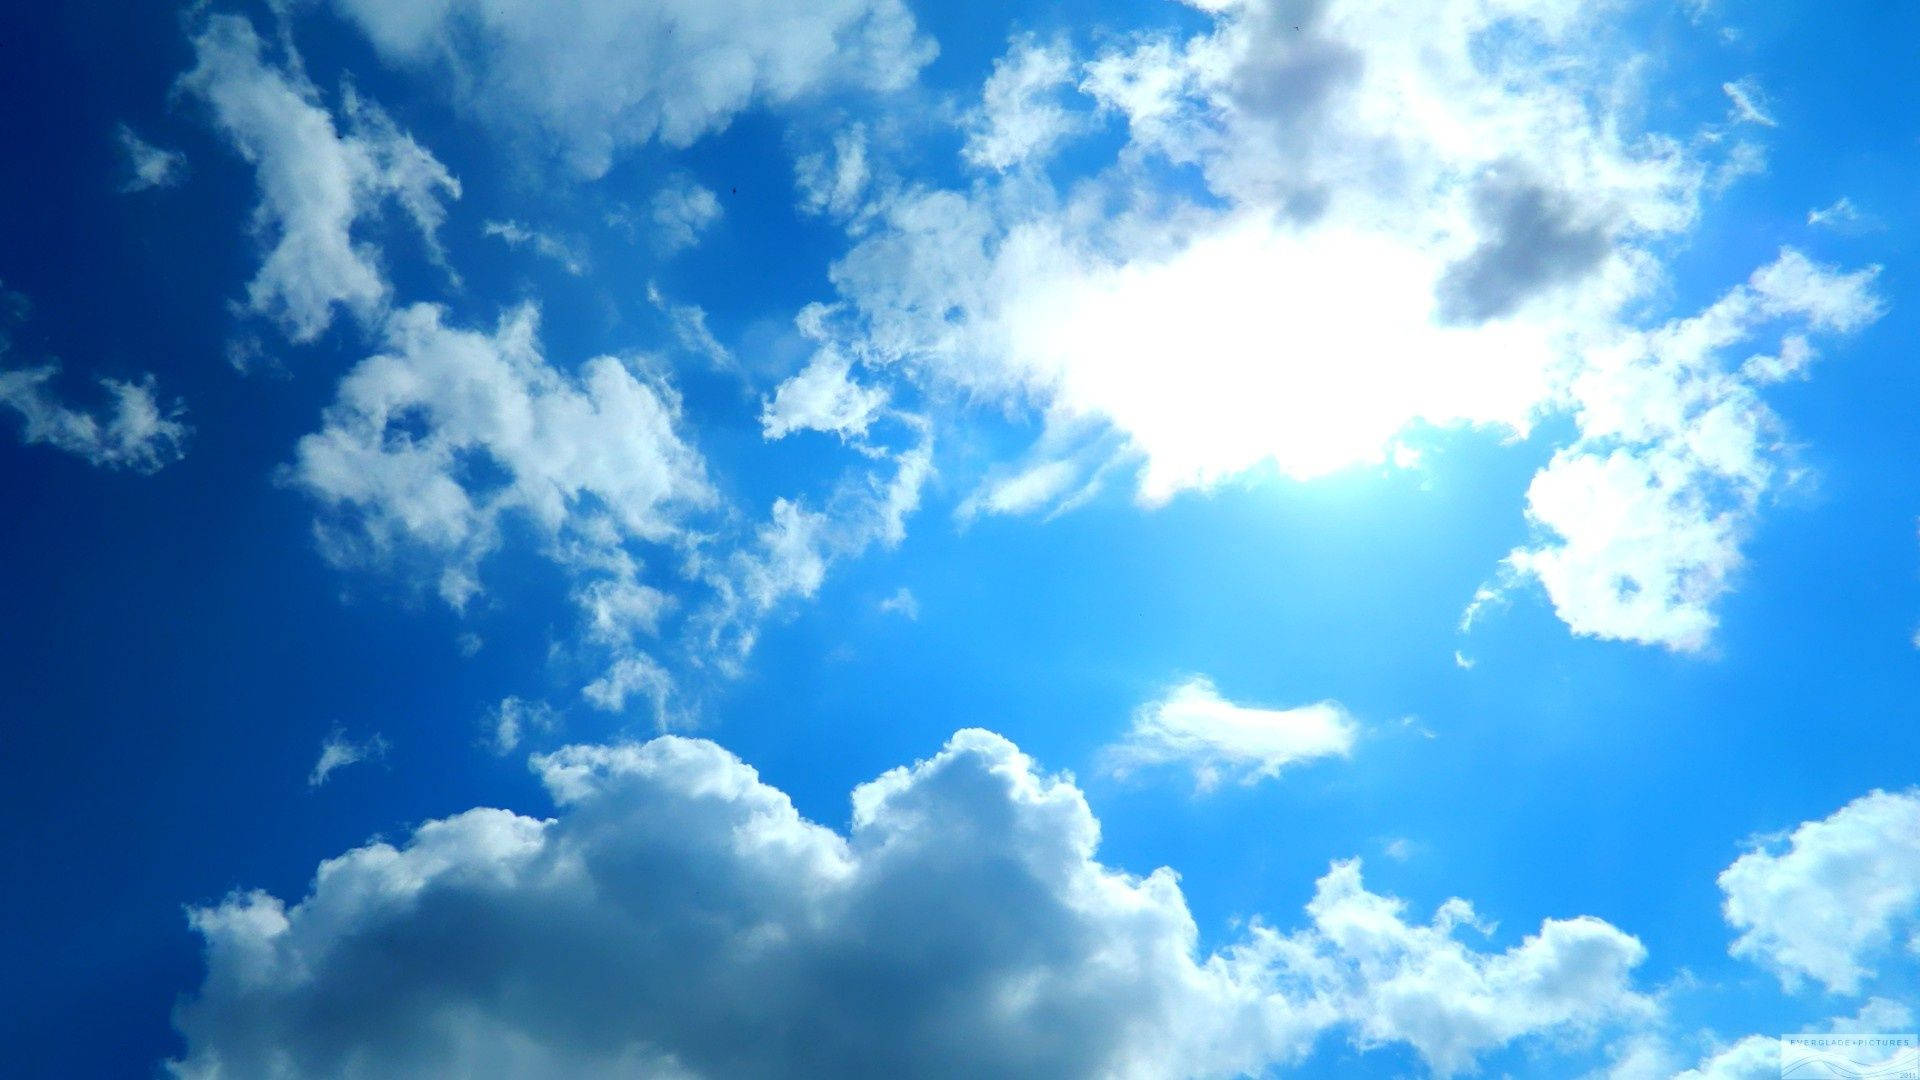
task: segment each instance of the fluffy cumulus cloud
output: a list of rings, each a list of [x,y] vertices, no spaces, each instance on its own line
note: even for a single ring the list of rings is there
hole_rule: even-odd
[[[319,530],[325,551],[340,564],[411,563],[431,576],[444,600],[459,609],[481,590],[480,563],[500,546],[509,519],[530,528],[548,556],[576,575],[576,598],[588,636],[624,657],[638,636],[652,632],[669,598],[640,579],[643,567],[636,549],[685,546],[693,541],[692,516],[716,503],[701,454],[682,437],[678,394],[646,361],[601,355],[569,374],[546,361],[531,306],[512,310],[489,332],[450,325],[442,308],[423,304],[395,311],[385,325],[385,350],[362,362],[342,380],[320,430],[301,439],[287,476],[326,507]]]
[[[971,164],[1001,171],[1033,158],[1043,158],[1056,143],[1086,124],[1086,116],[1074,113],[1056,99],[1074,82],[1074,62],[1065,42],[1040,43],[1029,38],[1018,42],[998,63],[983,87],[981,104],[967,115],[968,137],[961,154]]]
[[[276,64],[250,22],[237,15],[208,17],[193,36],[196,66],[180,78],[180,87],[206,104],[216,125],[256,171],[261,195],[253,225],[266,252],[263,264],[247,288],[246,309],[279,322],[293,341],[310,341],[326,331],[339,307],[371,321],[387,304],[389,290],[375,245],[356,233],[392,201],[419,229],[431,254],[438,258],[437,230],[444,217],[444,200],[460,195],[460,185],[438,161],[373,104],[346,88],[340,97],[345,130],[306,76],[298,56],[289,54]]]
[[[1706,646],[1716,625],[1715,605],[1742,564],[1741,546],[1764,497],[1790,466],[1781,422],[1759,395],[1766,384],[1801,375],[1815,356],[1808,332],[1851,332],[1879,317],[1872,270],[1843,274],[1789,250],[1700,314],[1592,351],[1573,385],[1580,435],[1537,474],[1527,492],[1527,515],[1546,539],[1509,557],[1510,567],[1542,584],[1564,622],[1576,633],[1695,650]],[[1774,351],[1741,357],[1735,351],[1769,327],[1779,334]]]
[[[321,504],[316,529],[323,552],[338,565],[400,570],[409,579],[426,581],[457,611],[485,590],[483,563],[506,544],[509,532],[533,536],[542,555],[566,572],[579,619],[578,641],[604,660],[604,670],[581,689],[590,704],[616,712],[642,700],[666,723],[677,682],[665,648],[676,648],[691,665],[736,674],[767,618],[819,591],[833,563],[900,542],[932,471],[932,450],[923,422],[904,414],[890,418],[910,440],[900,451],[861,438],[863,465],[846,474],[821,498],[798,495],[775,500],[764,522],[743,524],[710,483],[704,458],[686,437],[680,399],[659,363],[648,357],[597,356],[570,373],[547,361],[539,341],[537,312],[530,305],[511,310],[489,331],[453,325],[440,305],[420,304],[392,311],[383,325],[384,346],[344,376],[319,430],[302,438],[284,476]],[[668,635],[668,619],[677,618],[678,643]]]
[[[1696,1066],[1673,1075],[1671,1080],[1773,1080],[1780,1075],[1781,1058],[1779,1039],[1763,1036],[1749,1036],[1699,1062]]]
[[[365,360],[342,380],[321,430],[300,440],[290,477],[341,515],[327,533],[329,551],[378,556],[405,549],[423,550],[442,562],[441,593],[457,606],[478,590],[478,563],[499,545],[502,518],[516,514],[546,536],[555,549],[591,560],[624,539],[664,543],[684,535],[683,514],[713,502],[702,459],[679,433],[679,403],[670,386],[640,363],[610,356],[591,359],[573,376],[548,363],[537,339],[537,314],[530,306],[512,310],[489,333],[450,325],[439,306],[422,304],[396,311],[386,328],[386,350]],[[605,601],[632,613],[638,602],[630,590]]]
[[[308,895],[294,905],[255,891],[191,913],[206,946],[205,982],[175,1013],[187,1050],[169,1066],[175,1076],[837,1076],[1230,1077],[1298,1060],[1325,1033],[1338,1032],[1360,1047],[1404,1043],[1443,1076],[1470,1069],[1480,1053],[1535,1036],[1565,1044],[1643,1015],[1652,1005],[1630,985],[1643,951],[1637,940],[1594,918],[1551,920],[1505,951],[1479,951],[1464,939],[1477,917],[1464,901],[1449,901],[1429,923],[1408,922],[1403,903],[1366,890],[1357,863],[1337,863],[1318,884],[1303,926],[1287,934],[1260,923],[1225,949],[1205,954],[1173,872],[1133,876],[1097,861],[1098,825],[1080,792],[995,735],[967,730],[932,759],[892,771],[854,791],[851,829],[844,835],[801,818],[788,798],[714,744],[669,736],[642,745],[578,746],[534,760],[560,809],[546,820],[483,808],[420,826],[403,844],[374,843],[321,864]]]
[[[1717,118],[1692,139],[1647,133],[1634,112],[1636,64],[1620,64],[1610,22],[1585,6],[1545,0],[1450,0],[1434,5],[1236,0],[1203,4],[1213,25],[1192,36],[1155,32],[1108,40],[1089,56],[1063,43],[1018,39],[960,120],[971,183],[942,189],[882,174],[857,138],[801,159],[803,203],[847,220],[853,244],[831,271],[840,298],[818,320],[828,344],[878,377],[907,379],[963,406],[988,400],[1031,410],[1043,429],[1026,458],[989,473],[965,513],[1055,512],[1129,472],[1137,499],[1149,505],[1262,468],[1307,480],[1359,465],[1407,463],[1436,429],[1521,437],[1548,416],[1572,416],[1581,439],[1543,475],[1530,511],[1546,540],[1515,558],[1509,575],[1543,582],[1562,615],[1581,632],[1692,649],[1704,642],[1746,525],[1776,470],[1779,439],[1756,391],[1811,355],[1807,333],[1856,329],[1877,314],[1866,275],[1839,273],[1789,253],[1700,317],[1648,329],[1640,318],[1665,279],[1658,252],[1692,227],[1733,153]],[[1125,137],[1109,164],[1057,184],[1036,167],[1081,133],[1104,127]],[[1708,422],[1707,445],[1687,448],[1643,417],[1609,417],[1605,401],[1638,395],[1658,414]],[[1595,488],[1620,512],[1566,534],[1559,492]],[[1777,326],[1785,339],[1772,365],[1744,366],[1720,352]]]
[[[932,56],[933,45],[918,35],[911,14],[901,0],[834,0],[796,5],[704,0],[507,0],[443,0],[397,5],[381,0],[333,0],[335,9],[359,26],[386,60],[442,79],[476,117],[514,132],[539,132],[585,176],[603,175],[620,149],[654,140],[685,147],[755,105],[778,105],[837,88],[894,89],[907,83]]]
[[[1778,1036],[1750,1035],[1728,1041],[1705,1030],[1688,1039],[1673,1039],[1651,1029],[1636,1034],[1623,1041],[1609,1065],[1584,1080],[1775,1080],[1801,1051],[1787,1047]],[[1912,1029],[1915,1014],[1910,1006],[1886,997],[1871,997],[1856,1012],[1819,1022],[1795,1025],[1794,1033],[1855,1035],[1906,1032]],[[1884,1064],[1893,1051],[1877,1047],[1856,1047],[1859,1056],[1846,1064],[1854,1068],[1833,1075],[1873,1075],[1859,1065]],[[1706,1047],[1701,1051],[1683,1053],[1677,1042]],[[1814,1075],[1817,1071],[1803,1068],[1783,1075]],[[1843,1056],[1852,1056],[1852,1052],[1842,1049]]]
[[[1789,989],[1810,978],[1834,993],[1853,993],[1888,971],[1912,973],[1920,956],[1920,789],[1901,793],[1871,792],[1821,820],[1803,823],[1787,835],[1741,856],[1719,876],[1727,923],[1740,932],[1731,952],[1769,967]]]
[[[1349,754],[1359,727],[1343,707],[1332,701],[1288,709],[1273,709],[1237,704],[1222,697],[1210,681],[1196,676],[1170,690],[1165,696],[1140,708],[1125,738],[1106,752],[1111,770],[1123,776],[1138,769],[1174,765],[1191,769],[1197,788],[1207,792],[1229,777],[1245,785],[1278,775],[1286,766],[1325,757]]]
[[[863,437],[887,402],[886,391],[863,385],[852,377],[849,361],[829,350],[817,354],[803,370],[781,383],[771,398],[764,403],[761,418],[763,433],[769,439],[779,439],[798,431],[813,430],[835,433],[843,437]]]
[[[804,426],[832,426],[860,450],[860,463],[822,494],[778,498],[758,525],[722,501],[685,429],[681,401],[661,362],[649,356],[599,356],[569,372],[548,361],[539,342],[537,312],[530,304],[511,310],[490,331],[459,326],[440,305],[419,304],[390,311],[381,325],[382,348],[344,376],[318,430],[302,438],[283,477],[319,502],[317,533],[323,552],[338,565],[399,571],[408,581],[424,581],[457,611],[486,589],[483,564],[513,537],[532,537],[540,554],[565,572],[579,620],[569,652],[603,667],[581,690],[588,703],[614,712],[643,701],[662,724],[675,720],[678,677],[697,667],[735,675],[768,618],[819,591],[833,563],[900,542],[932,471],[932,449],[923,420],[908,414],[888,414],[888,433],[904,432],[904,450],[865,437],[882,400],[836,404]],[[790,388],[767,405],[771,415],[798,416]]]

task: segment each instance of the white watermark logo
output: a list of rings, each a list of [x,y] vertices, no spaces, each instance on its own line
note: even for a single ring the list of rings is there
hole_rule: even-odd
[[[1913,1034],[1800,1034],[1781,1036],[1781,1076],[1790,1080],[1920,1080],[1920,1037]]]

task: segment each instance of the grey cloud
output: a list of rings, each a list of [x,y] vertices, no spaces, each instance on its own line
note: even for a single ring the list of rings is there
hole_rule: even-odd
[[[1473,208],[1486,237],[1471,254],[1447,267],[1435,288],[1441,319],[1451,323],[1478,323],[1512,314],[1534,296],[1578,282],[1598,269],[1612,252],[1611,230],[1604,224],[1587,219],[1568,195],[1510,168],[1494,169],[1477,187]]]
[[[547,820],[482,808],[422,825],[400,846],[377,842],[321,864],[307,898],[292,906],[256,891],[190,913],[206,944],[206,981],[175,1011],[186,1054],[168,1066],[176,1077],[802,1077],[1230,1077],[1298,1060],[1324,1032],[1341,1028],[1362,1048],[1403,1041],[1449,1076],[1495,1045],[1546,1032],[1572,1038],[1649,1009],[1628,978],[1644,953],[1637,941],[1596,919],[1551,920],[1506,953],[1476,953],[1453,934],[1478,918],[1464,901],[1448,901],[1429,925],[1406,923],[1401,902],[1366,891],[1356,863],[1337,863],[1317,885],[1306,928],[1285,936],[1257,923],[1229,949],[1205,955],[1173,872],[1131,876],[1096,861],[1100,824],[1071,780],[1046,775],[1004,738],[975,730],[959,732],[937,756],[856,788],[847,835],[802,819],[788,798],[715,744],[669,736],[640,745],[575,746],[533,761],[560,809]]]
[[[1355,48],[1316,32],[1329,4],[1316,0],[1307,3],[1247,5],[1244,27],[1249,40],[1229,81],[1229,94],[1236,105],[1250,116],[1275,120],[1316,115],[1329,105],[1340,89],[1357,83],[1365,68],[1365,56]]]

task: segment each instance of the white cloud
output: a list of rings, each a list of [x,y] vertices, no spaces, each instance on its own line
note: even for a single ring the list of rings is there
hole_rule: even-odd
[[[778,498],[751,541],[697,567],[701,577],[713,588],[716,597],[695,615],[694,622],[704,644],[700,654],[723,670],[734,670],[753,648],[762,622],[788,602],[815,596],[834,562],[859,556],[875,545],[892,548],[904,540],[906,519],[917,510],[923,488],[933,475],[932,448],[922,429],[920,443],[897,453],[871,447],[873,454],[892,467],[890,474],[880,468],[854,471],[842,479],[822,505],[816,508],[803,499]],[[923,428],[921,421],[905,416],[911,427]]]
[[[738,368],[737,361],[729,350],[718,340],[709,327],[705,310],[697,305],[677,302],[665,296],[655,283],[649,282],[647,292],[649,302],[664,316],[677,343],[684,352],[704,358],[716,368],[726,370]]]
[[[1165,696],[1140,708],[1124,740],[1106,750],[1111,769],[1120,776],[1137,769],[1173,765],[1190,768],[1199,791],[1210,791],[1228,777],[1245,785],[1276,776],[1286,767],[1318,758],[1349,755],[1359,727],[1341,705],[1330,701],[1288,709],[1272,709],[1237,704],[1222,697],[1210,681],[1196,676],[1171,689]]]
[[[1842,196],[1829,206],[1808,211],[1807,224],[1811,226],[1830,226],[1839,227],[1858,221],[1860,215],[1850,198]]]
[[[1825,819],[1803,823],[1784,838],[1784,850],[1773,842],[1742,855],[1719,876],[1727,924],[1741,932],[1730,951],[1772,969],[1790,990],[1809,977],[1835,993],[1854,993],[1875,977],[1879,961],[1910,967],[1920,950],[1920,790],[1897,793],[1875,791],[1848,804]],[[1909,958],[1891,959],[1897,937]]]
[[[628,542],[668,543],[686,535],[685,514],[715,502],[702,457],[679,434],[679,399],[665,380],[639,364],[611,356],[594,357],[571,376],[546,361],[537,338],[537,312],[529,305],[508,312],[490,334],[449,325],[440,306],[421,304],[395,311],[384,328],[386,350],[363,361],[343,378],[320,431],[300,439],[290,477],[335,512],[324,533],[329,551],[343,563],[412,552],[425,555],[438,567],[443,597],[457,608],[479,589],[478,564],[499,545],[501,519],[515,515],[547,540],[552,554],[564,562],[598,569],[620,582],[636,569],[618,550]]]
[[[549,233],[534,229],[512,220],[484,222],[482,228],[484,235],[497,238],[514,248],[529,247],[540,255],[556,262],[568,273],[575,276],[583,275],[587,268],[586,261],[564,241]]]
[[[961,517],[970,517],[982,511],[1003,514],[1021,514],[1058,502],[1061,496],[1079,480],[1079,473],[1072,461],[1046,460],[983,485],[962,507]]]
[[[961,155],[970,163],[983,168],[1002,171],[1026,162],[1041,159],[1061,140],[1087,125],[1086,113],[1070,111],[1053,100],[1063,88],[1069,88],[1074,79],[1075,64],[1065,41],[1042,44],[1030,37],[1017,41],[996,64],[983,89],[981,105],[970,111],[964,121],[968,134]]]
[[[1723,83],[1721,88],[1730,101],[1733,119],[1737,122],[1757,124],[1768,127],[1777,127],[1777,122],[1770,113],[1765,92],[1755,79],[1749,77]]]
[[[155,146],[143,139],[126,124],[121,122],[116,129],[116,137],[126,158],[128,176],[121,186],[121,192],[131,193],[152,189],[174,187],[184,179],[187,171],[187,159],[183,153]]]
[[[547,361],[538,339],[538,315],[530,304],[507,312],[490,332],[453,325],[440,305],[420,304],[392,311],[382,327],[383,347],[344,376],[318,430],[300,440],[284,477],[321,503],[316,529],[324,554],[338,565],[400,570],[407,579],[427,583],[457,612],[485,590],[484,564],[512,533],[532,536],[540,553],[564,572],[579,619],[577,638],[555,647],[562,660],[602,665],[581,692],[597,708],[620,712],[639,699],[664,726],[687,712],[677,699],[680,662],[733,675],[752,648],[764,620],[819,589],[830,566],[877,545],[898,545],[933,466],[923,422],[912,416],[892,416],[916,441],[904,452],[860,440],[864,466],[842,478],[825,498],[780,498],[758,528],[745,526],[708,481],[705,459],[687,439],[679,398],[659,362],[647,357],[596,356],[571,374]]]
[[[1717,624],[1716,606],[1742,564],[1741,548],[1765,494],[1776,485],[1787,456],[1779,420],[1757,395],[1763,385],[1799,373],[1813,358],[1806,331],[1850,332],[1876,319],[1883,309],[1873,290],[1876,269],[1844,275],[1789,249],[1699,315],[1624,338],[1612,348],[1593,351],[1572,386],[1580,435],[1537,474],[1527,492],[1527,517],[1548,539],[1509,556],[1510,567],[1541,582],[1559,615],[1575,633],[1691,651],[1706,647]],[[1778,354],[1727,363],[1728,349],[1747,344],[1764,328],[1784,326]]]
[[[830,0],[787,6],[708,0],[446,0],[398,5],[382,0],[335,0],[335,8],[359,25],[385,60],[435,77],[477,118],[514,132],[539,131],[580,173],[593,178],[605,173],[620,150],[656,139],[679,148],[726,126],[737,113],[757,105],[781,105],[836,88],[894,89],[906,84],[933,55],[933,45],[917,35],[911,14],[901,0]]]
[[[1825,228],[1844,235],[1857,235],[1884,229],[1884,223],[1874,216],[1863,211],[1848,197],[1842,196],[1826,207],[1809,210],[1806,223],[1811,227]]]
[[[332,774],[339,769],[367,760],[384,758],[389,748],[385,737],[377,733],[364,740],[356,741],[348,739],[342,729],[335,728],[323,741],[319,756],[308,778],[308,787],[318,787],[326,783]]]
[[[569,374],[549,363],[540,349],[535,309],[525,305],[506,314],[491,333],[451,326],[440,306],[422,304],[394,311],[384,327],[385,351],[363,361],[344,377],[318,431],[302,438],[286,475],[326,508],[318,529],[327,556],[340,565],[400,564],[420,569],[448,604],[460,610],[482,589],[481,563],[501,546],[503,526],[510,520],[532,531],[547,557],[571,575],[585,635],[627,672],[589,696],[597,705],[619,707],[647,658],[637,653],[636,637],[653,635],[670,598],[643,580],[639,549],[664,546],[677,557],[698,540],[692,519],[718,503],[700,453],[682,438],[679,396],[646,360],[600,355]]]
[[[582,689],[582,696],[595,706],[609,712],[625,711],[631,698],[637,697],[646,701],[657,725],[663,729],[669,726],[674,714],[671,704],[674,687],[673,677],[658,661],[648,654],[623,650],[617,653],[608,669]]]
[[[1773,1080],[1781,1075],[1781,1043],[1775,1036],[1749,1035],[1730,1042],[1709,1028],[1685,1036],[1672,1031],[1672,1016],[1664,1007],[1637,1030],[1632,1030],[1609,1049],[1609,1060],[1600,1068],[1587,1074],[1582,1080]],[[1911,1030],[1915,1015],[1908,1005],[1885,997],[1870,997],[1853,1013],[1813,1022],[1787,1021],[1777,1030],[1786,1033],[1814,1033],[1861,1034],[1906,1032]],[[1703,989],[1684,968],[1661,992],[1662,999],[1679,989]]]
[[[531,701],[515,696],[509,696],[501,700],[488,719],[488,740],[490,748],[498,755],[504,756],[514,752],[530,732],[552,732],[558,725],[558,716],[549,704],[542,701]]]
[[[1769,166],[1766,148],[1759,143],[1741,138],[1730,145],[1723,159],[1713,166],[1707,186],[1708,193],[1715,196],[1723,194],[1743,179],[1765,175]]]
[[[184,444],[192,429],[181,420],[182,409],[178,403],[163,407],[156,396],[154,379],[150,374],[135,382],[104,378],[97,380],[110,399],[107,409],[96,412],[81,411],[62,402],[47,389],[59,369],[52,363],[30,367],[0,370],[0,407],[17,413],[23,422],[21,438],[24,443],[49,445],[77,456],[96,466],[152,473],[184,456]]]
[[[1119,459],[1114,434],[1092,426],[1054,426],[1018,461],[993,466],[955,510],[955,516],[964,524],[981,514],[1018,515],[1045,510],[1047,520],[1070,511],[1099,493]]]
[[[1480,426],[1520,435],[1553,403],[1585,337],[1611,331],[1625,301],[1643,291],[1654,269],[1636,244],[1690,224],[1704,170],[1671,141],[1628,135],[1609,111],[1611,66],[1576,54],[1566,17],[1554,11],[1460,0],[1414,21],[1387,6],[1323,5],[1295,18],[1264,2],[1231,5],[1210,31],[1189,39],[1143,37],[1075,67],[1079,90],[1128,127],[1129,143],[1110,168],[1061,192],[1027,175],[985,180],[969,192],[912,188],[875,197],[881,228],[868,230],[832,273],[845,303],[836,324],[851,355],[964,391],[1036,405],[1052,428],[1099,421],[1124,434],[1123,452],[1139,462],[1139,497],[1153,503],[1269,463],[1301,479],[1390,458],[1395,443],[1417,426]],[[1166,166],[1196,166],[1209,197],[1191,202],[1165,187]],[[1058,68],[1060,53],[1021,43],[1001,71]],[[1546,70],[1511,38],[1568,55]]]
[[[1457,898],[1443,904],[1429,925],[1407,924],[1404,902],[1365,891],[1357,861],[1337,864],[1319,881],[1307,911],[1315,924],[1307,940],[1269,939],[1289,976],[1303,977],[1338,1002],[1340,1013],[1352,1022],[1354,1042],[1363,1047],[1403,1042],[1413,1046],[1434,1073],[1444,1078],[1471,1069],[1478,1054],[1542,1030],[1587,1035],[1609,1019],[1647,1020],[1657,1014],[1657,1005],[1631,988],[1631,972],[1646,956],[1639,941],[1591,915],[1543,922],[1538,932],[1502,954],[1478,954],[1454,936],[1460,926],[1485,930],[1471,905]],[[1310,955],[1288,955],[1290,946],[1306,943]]]
[[[101,377],[96,381],[108,396],[107,408],[96,411],[79,410],[61,401],[49,388],[59,372],[59,364],[48,362],[16,368],[0,367],[0,413],[10,411],[21,417],[20,439],[27,444],[45,444],[80,457],[95,466],[150,474],[182,458],[191,429],[181,418],[185,408],[178,402],[163,405],[156,395],[154,376],[148,374],[133,382]],[[0,285],[0,360],[12,350],[11,326],[26,318],[32,306],[26,297]]]
[[[437,230],[445,215],[441,199],[459,197],[460,185],[432,155],[394,125],[384,112],[347,89],[341,96],[347,131],[343,135],[294,55],[278,67],[265,60],[263,43],[247,19],[227,14],[209,17],[193,38],[197,64],[178,84],[211,107],[214,121],[257,172],[261,200],[253,224],[267,251],[262,267],[247,288],[247,310],[277,320],[294,341],[311,341],[326,330],[338,305],[366,321],[376,321],[390,293],[374,247],[354,233],[391,198],[417,226],[433,256],[438,258]]]
[[[1718,1045],[1691,1068],[1680,1071],[1671,1065],[1674,1053],[1652,1037],[1639,1041],[1639,1054],[1627,1057],[1604,1075],[1607,1080],[1774,1080],[1784,1075],[1819,1075],[1803,1068],[1783,1074],[1783,1046],[1780,1037],[1750,1035],[1730,1044]],[[1825,1026],[1835,1033],[1858,1034],[1901,1032],[1911,1021],[1911,1014],[1903,1007],[1883,999],[1875,999],[1859,1016],[1836,1018]],[[1823,1025],[1811,1025],[1799,1030],[1812,1032]]]
[[[1853,1015],[1836,1017],[1829,1022],[1829,1030],[1836,1033],[1884,1033],[1910,1031],[1916,1020],[1912,1005],[1883,997],[1871,997]]]
[[[1607,1063],[1583,1075],[1580,1080],[1674,1080],[1674,1075],[1680,1066],[1672,1050],[1661,1037],[1648,1033],[1637,1033],[1629,1036],[1611,1049]]]
[[[1137,500],[1149,506],[1265,468],[1305,481],[1364,464],[1409,467],[1411,443],[1465,428],[1508,440],[1528,435],[1544,417],[1573,416],[1582,434],[1537,481],[1529,512],[1547,540],[1515,557],[1578,632],[1699,649],[1771,475],[1722,473],[1751,438],[1753,467],[1769,471],[1781,454],[1773,417],[1753,392],[1810,360],[1804,333],[1786,332],[1779,355],[1745,368],[1746,386],[1709,371],[1721,350],[1779,321],[1841,331],[1872,320],[1871,274],[1839,274],[1788,252],[1702,319],[1727,325],[1728,341],[1682,340],[1708,329],[1699,319],[1646,328],[1647,301],[1661,294],[1664,241],[1691,230],[1718,177],[1754,164],[1715,127],[1685,141],[1640,130],[1639,65],[1620,63],[1607,18],[1579,4],[1525,0],[1448,0],[1438,6],[1333,3],[1304,6],[1247,0],[1206,5],[1214,25],[1197,35],[1138,34],[1083,62],[1056,46],[1016,41],[980,108],[967,114],[969,155],[986,165],[1014,157],[994,151],[997,113],[1021,117],[1019,86],[1057,87],[1062,63],[1075,90],[1043,100],[1073,119],[1125,124],[1126,143],[1106,167],[1057,185],[1027,169],[980,176],[965,190],[868,182],[865,208],[845,211],[853,246],[831,271],[840,299],[819,322],[828,345],[879,377],[912,379],[945,401],[1029,410],[1043,422],[1038,450],[1014,469],[992,468],[961,514],[1055,512],[1088,498],[1111,467],[1132,468]],[[1655,411],[1705,425],[1693,443],[1604,426],[1600,397],[1645,394]],[[1561,513],[1576,488],[1610,500],[1604,521],[1572,523]],[[1664,365],[1626,357],[1644,350],[1691,353]],[[1825,306],[1841,291],[1853,309]]]
[[[844,438],[863,438],[888,400],[887,391],[861,384],[850,376],[850,362],[831,350],[822,350],[812,358],[806,368],[781,383],[770,400],[764,401],[760,419],[765,439],[779,439],[801,430],[815,430],[837,434]]]
[[[866,127],[855,123],[835,133],[831,151],[814,151],[799,155],[795,163],[796,183],[800,196],[799,208],[808,213],[847,216],[859,209],[871,175],[868,157]]]
[[[917,621],[920,613],[919,603],[914,593],[907,586],[902,586],[893,593],[879,602],[878,609],[882,614],[896,614],[911,621]]]
[[[1705,1030],[1686,1043],[1703,1043],[1709,1048],[1691,1068],[1681,1068],[1682,1052],[1659,1033],[1649,1029],[1629,1038],[1608,1068],[1590,1075],[1586,1080],[1774,1080],[1782,1075],[1782,1047],[1779,1037],[1750,1035],[1729,1043]],[[1898,1033],[1911,1030],[1914,1012],[1906,1005],[1881,996],[1866,1000],[1854,1014],[1834,1017],[1820,1023],[1798,1024],[1788,1029],[1793,1033],[1828,1032],[1846,1034]]]
[[[1636,940],[1592,917],[1550,921],[1504,952],[1474,950],[1458,934],[1478,921],[1465,901],[1448,901],[1430,924],[1408,923],[1401,902],[1365,890],[1357,863],[1339,863],[1318,883],[1305,926],[1286,934],[1259,922],[1228,948],[1205,955],[1173,872],[1133,877],[1096,861],[1099,825],[1071,781],[1045,775],[1003,738],[967,730],[931,760],[892,771],[854,791],[851,830],[844,836],[801,818],[787,797],[714,744],[668,736],[643,745],[573,747],[533,761],[560,809],[548,820],[483,808],[422,825],[399,847],[378,841],[321,864],[308,896],[292,906],[262,892],[237,893],[190,916],[206,944],[207,977],[174,1016],[186,1044],[174,1076],[778,1076],[1233,1077],[1296,1061],[1329,1031],[1365,1047],[1405,1043],[1443,1077],[1471,1068],[1478,1054],[1527,1038],[1573,1043],[1651,1008],[1629,981],[1644,952]]]
[[[656,193],[651,206],[651,218],[655,227],[654,238],[665,251],[673,251],[692,246],[698,242],[699,236],[722,216],[723,212],[715,193],[683,175]]]
[[[1672,1080],[1774,1080],[1781,1075],[1780,1046],[1777,1038],[1756,1035],[1747,1037],[1701,1061],[1697,1066],[1673,1076]]]

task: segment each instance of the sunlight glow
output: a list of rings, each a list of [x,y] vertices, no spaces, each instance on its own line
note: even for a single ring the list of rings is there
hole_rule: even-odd
[[[1294,231],[1254,214],[1230,219],[1164,261],[1132,263],[1029,294],[1009,308],[1009,339],[1025,351],[1020,358],[1039,380],[1056,388],[1055,410],[1065,418],[1105,416],[1148,458],[1140,487],[1144,501],[1161,502],[1184,487],[1204,486],[1269,459],[1290,477],[1308,480],[1352,466],[1387,462],[1399,436],[1412,424],[1493,426],[1505,434],[1524,434],[1535,409],[1553,393],[1554,328],[1519,316],[1475,326],[1439,326],[1433,315],[1434,253],[1375,232],[1345,229]]]

